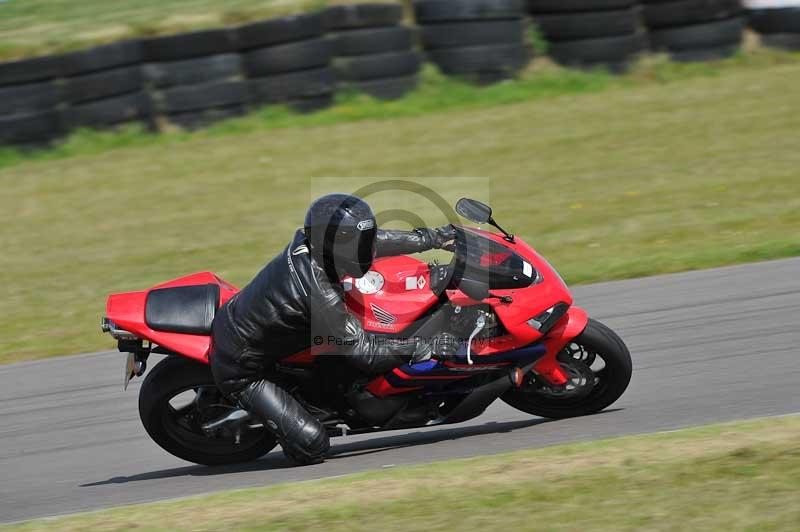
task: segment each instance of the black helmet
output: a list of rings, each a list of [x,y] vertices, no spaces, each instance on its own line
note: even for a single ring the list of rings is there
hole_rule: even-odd
[[[371,267],[375,254],[377,227],[375,216],[367,203],[355,196],[344,194],[329,194],[318,199],[312,203],[305,217],[304,229],[312,257],[323,267],[330,279],[338,281],[346,274],[358,278],[364,275]]]

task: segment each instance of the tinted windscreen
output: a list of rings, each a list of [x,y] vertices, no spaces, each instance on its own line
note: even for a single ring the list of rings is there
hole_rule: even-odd
[[[523,288],[531,285],[536,277],[536,273],[533,269],[532,265],[512,250],[494,241],[468,229],[462,228],[457,228],[455,263],[455,278],[460,279],[465,279],[487,283],[490,289],[500,289]]]

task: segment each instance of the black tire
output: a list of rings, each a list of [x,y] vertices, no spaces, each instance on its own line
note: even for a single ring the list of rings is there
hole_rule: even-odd
[[[417,0],[414,4],[416,22],[422,24],[479,20],[497,20],[518,19],[523,17],[525,13],[525,5],[523,0]]]
[[[403,7],[399,4],[375,3],[364,3],[360,4],[342,5],[330,7],[323,12],[323,22],[326,29],[331,30],[392,26],[399,24],[403,15]]]
[[[247,106],[243,105],[228,106],[205,109],[167,115],[167,120],[177,126],[188,131],[200,129],[221,121],[242,116],[247,113]]]
[[[525,22],[521,20],[500,20],[496,21],[475,21],[437,24],[421,27],[423,47],[428,50],[446,48],[500,44],[521,44],[524,39]]]
[[[242,62],[240,54],[221,54],[212,56],[172,62],[152,63],[143,65],[142,69],[144,80],[153,87],[162,88],[185,85],[194,85],[210,81],[234,78],[242,76]]]
[[[296,99],[330,94],[335,90],[336,78],[333,70],[327,66],[323,68],[308,70],[248,80],[251,100],[258,104],[284,102]]]
[[[800,7],[791,7],[787,8],[763,9],[753,9],[748,12],[749,24],[754,31],[764,34],[787,33],[800,33]]]
[[[578,12],[591,12],[611,10],[617,10],[631,7],[638,4],[638,0],[528,0],[528,10],[532,13],[555,13]]]
[[[31,113],[23,113],[6,116],[0,116],[0,144],[20,144],[45,142],[58,136],[61,131],[57,111],[50,110],[45,112]]]
[[[371,80],[367,81],[353,82],[349,85],[355,89],[379,100],[392,100],[401,98],[409,92],[415,89],[419,83],[419,79],[417,75],[411,75],[402,77]]]
[[[101,46],[86,50],[69,53],[63,56],[63,75],[72,76],[141,63],[143,57],[142,52],[141,42],[137,40],[129,40]]]
[[[601,411],[615,402],[626,390],[632,376],[632,362],[627,347],[617,334],[601,323],[590,319],[586,329],[572,342],[587,348],[600,356],[605,364],[604,368],[595,374],[599,380],[587,394],[576,397],[566,397],[549,396],[538,391],[533,387],[526,389],[513,389],[502,396],[502,400],[514,408],[533,415],[554,419],[558,419],[588,415]],[[563,354],[558,355],[563,364],[569,364],[571,359]]]
[[[65,101],[72,104],[101,99],[142,90],[143,82],[141,68],[137,65],[119,68],[83,75],[66,79],[63,90]]]
[[[148,38],[142,41],[144,61],[149,62],[172,61],[212,55],[216,55],[236,51],[238,46],[234,31],[226,29],[214,29],[161,37]]]
[[[338,58],[332,63],[338,79],[348,81],[361,81],[381,78],[400,77],[410,75],[419,71],[421,63],[420,55],[414,51],[405,51],[371,55]]]
[[[60,88],[55,84],[51,82],[36,83],[6,87],[0,87],[0,115],[7,115],[23,113],[29,113],[48,110],[55,108],[59,103],[61,96]]]
[[[39,57],[8,62],[0,63],[0,86],[19,84],[51,79],[61,76],[64,71],[63,56],[44,56]]]
[[[413,45],[412,39],[413,33],[410,27],[398,26],[394,27],[358,29],[329,34],[333,45],[334,55],[339,56],[354,56],[408,50],[412,49]]]
[[[182,357],[170,356],[158,363],[146,376],[139,392],[139,408],[140,418],[146,431],[157,444],[173,455],[191,462],[207,465],[221,465],[252,461],[269,452],[276,444],[275,438],[265,430],[254,432],[238,446],[229,440],[197,437],[189,430],[175,423],[171,416],[175,413],[168,402],[181,391],[201,387],[216,388],[209,366]]]
[[[738,16],[737,18],[721,21],[667,29],[655,30],[650,32],[650,42],[653,50],[667,50],[671,52],[695,50],[718,47],[740,42],[742,38],[744,27],[744,19]]]
[[[262,77],[281,73],[320,67],[328,65],[332,56],[332,45],[330,41],[324,38],[309,40],[257,49],[246,53],[243,57],[245,69],[249,77]]]
[[[552,43],[548,46],[548,55],[560,64],[568,66],[589,67],[600,65],[606,65],[613,70],[624,69],[625,64],[645,48],[645,40],[643,34],[635,34],[616,37],[609,37]]]
[[[788,33],[784,34],[768,34],[761,35],[761,42],[764,46],[791,51],[800,51],[800,33]]]
[[[678,0],[648,4],[644,4],[642,13],[645,24],[650,28],[662,28],[688,25],[730,19],[742,13],[741,0]]]
[[[242,105],[248,102],[247,84],[242,81],[221,81],[201,84],[170,88],[153,95],[158,103],[158,109],[168,114],[188,112],[220,107]]]
[[[635,34],[639,26],[639,15],[636,9],[619,10],[586,13],[550,14],[534,16],[534,22],[539,29],[545,40],[552,42],[587,39]]]
[[[99,100],[69,107],[61,112],[61,123],[65,131],[81,128],[99,128],[113,127],[124,123],[148,120],[151,114],[151,104],[149,96],[145,92],[141,92]]]
[[[459,75],[468,75],[481,72],[504,73],[510,76],[525,66],[531,60],[531,53],[528,47],[518,44],[472,46],[468,47],[433,50],[428,52],[429,59],[438,66],[440,70],[446,74]]]
[[[695,50],[689,50],[675,51],[670,53],[671,59],[678,62],[703,62],[721,60],[735,55],[741,47],[739,42]]]
[[[266,46],[307,39],[321,36],[324,32],[323,20],[321,14],[304,14],[261,21],[241,26],[235,30],[238,37],[240,49],[262,48]]]

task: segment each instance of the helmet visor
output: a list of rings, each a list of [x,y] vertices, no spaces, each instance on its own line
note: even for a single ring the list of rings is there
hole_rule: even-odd
[[[362,230],[352,227],[340,227],[335,236],[332,246],[332,253],[337,269],[344,271],[353,276],[359,277],[369,271],[374,259],[376,251],[376,239],[377,231],[374,227]]]

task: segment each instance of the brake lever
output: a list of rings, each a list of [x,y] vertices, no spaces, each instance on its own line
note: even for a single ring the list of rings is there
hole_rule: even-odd
[[[468,364],[473,366],[473,362],[471,356],[471,344],[475,336],[485,327],[486,321],[485,315],[481,312],[476,320],[475,327],[469,337],[467,343],[467,351],[466,355]]]

